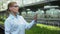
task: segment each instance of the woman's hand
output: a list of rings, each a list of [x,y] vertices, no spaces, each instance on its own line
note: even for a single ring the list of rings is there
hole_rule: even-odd
[[[37,21],[37,15],[38,15],[37,13],[34,17],[34,20]]]

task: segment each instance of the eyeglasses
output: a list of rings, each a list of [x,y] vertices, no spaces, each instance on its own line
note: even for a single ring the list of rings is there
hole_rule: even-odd
[[[18,6],[11,6],[14,7],[20,7]]]

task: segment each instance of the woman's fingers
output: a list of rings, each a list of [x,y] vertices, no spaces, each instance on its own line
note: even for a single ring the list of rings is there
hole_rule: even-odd
[[[37,15],[39,14],[37,14],[34,16],[34,20],[37,20]]]

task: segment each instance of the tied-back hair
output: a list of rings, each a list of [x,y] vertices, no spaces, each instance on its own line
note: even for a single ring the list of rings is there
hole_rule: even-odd
[[[9,7],[15,6],[13,5],[18,3],[15,2],[12,2],[8,3],[8,4],[7,8],[8,6],[7,11],[10,12]]]
[[[8,4],[6,13],[7,17],[8,17],[8,16],[11,12],[9,9],[10,6],[11,8],[14,4],[18,4],[15,2],[9,2]]]

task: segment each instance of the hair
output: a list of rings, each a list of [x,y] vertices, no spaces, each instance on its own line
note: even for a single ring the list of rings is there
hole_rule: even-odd
[[[9,15],[10,11],[9,7],[15,6],[13,5],[18,3],[14,2],[11,2],[9,3],[8,4],[6,14],[7,15]]]
[[[8,12],[9,10],[10,12],[9,7],[15,6],[13,5],[18,3],[15,2],[12,2],[8,3]]]

